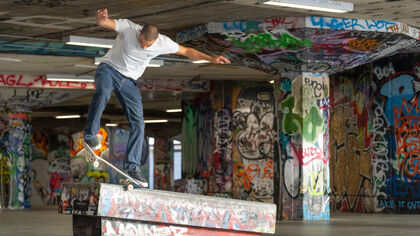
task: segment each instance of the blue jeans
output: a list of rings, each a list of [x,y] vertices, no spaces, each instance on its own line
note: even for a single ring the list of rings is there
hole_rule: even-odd
[[[101,116],[110,97],[112,90],[117,97],[130,124],[130,132],[125,156],[124,169],[126,170],[134,168],[140,164],[142,150],[142,146],[144,138],[144,124],[142,98],[135,81],[134,80],[123,75],[106,63],[102,63],[97,67],[94,79],[96,90],[92,98],[88,113],[87,125],[84,131],[84,140],[92,140],[96,139],[96,135],[99,130]]]

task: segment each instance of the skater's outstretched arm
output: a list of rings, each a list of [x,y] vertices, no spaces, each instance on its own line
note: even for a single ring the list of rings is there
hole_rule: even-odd
[[[198,60],[206,60],[211,62],[215,64],[229,64],[230,62],[228,59],[222,56],[218,56],[212,57],[208,55],[198,51],[192,48],[186,47],[179,45],[179,49],[177,53],[176,54],[182,55],[191,59]]]
[[[108,18],[108,13],[107,9],[98,9],[96,13],[96,24],[110,30],[115,30],[116,26],[116,24],[114,20],[110,18]]]

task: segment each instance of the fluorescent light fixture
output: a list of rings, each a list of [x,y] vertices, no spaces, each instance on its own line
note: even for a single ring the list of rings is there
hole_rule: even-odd
[[[206,60],[194,60],[196,61],[192,61],[192,63],[197,64],[210,63],[210,61]]]
[[[144,123],[165,123],[169,121],[165,119],[166,120],[145,120]]]
[[[147,66],[148,67],[160,67],[164,65],[164,60],[160,60],[152,59]]]
[[[353,11],[353,4],[351,3],[335,1],[325,0],[267,0],[260,0],[260,3],[277,6],[296,8],[311,10],[319,11],[323,11],[337,13],[342,13],[349,12]]]
[[[72,75],[54,74],[47,74],[46,77],[48,81],[62,81],[81,82],[94,82],[93,76],[78,76]]]
[[[4,57],[0,57],[0,61],[16,62],[20,62],[23,60],[15,58]]]
[[[79,115],[63,115],[59,116],[55,116],[56,119],[70,119],[77,118],[81,118],[81,116]]]
[[[74,67],[83,68],[89,68],[94,69],[98,67],[96,65],[92,65],[80,64],[75,64]]]
[[[169,109],[165,111],[169,113],[182,112],[182,109]]]
[[[109,39],[95,38],[89,37],[75,36],[71,35],[67,37],[62,38],[64,39],[63,40],[66,44],[70,45],[85,46],[95,47],[108,48],[112,48],[115,42],[115,40]]]
[[[270,80],[269,82],[270,84],[274,84],[274,80]]]
[[[115,127],[119,125],[115,123],[114,123],[106,123],[105,126],[110,127]]]

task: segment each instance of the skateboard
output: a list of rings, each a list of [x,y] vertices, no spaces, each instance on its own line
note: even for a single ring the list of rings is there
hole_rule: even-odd
[[[99,161],[103,162],[105,164],[110,167],[125,178],[123,182],[123,186],[124,190],[133,190],[134,188],[133,184],[137,185],[144,188],[147,188],[147,182],[146,184],[133,178],[121,170],[104,159],[95,154],[94,152],[89,146],[86,142],[82,141],[82,144],[87,151],[90,155],[87,156],[86,159],[88,162],[92,163],[95,168],[99,167]]]

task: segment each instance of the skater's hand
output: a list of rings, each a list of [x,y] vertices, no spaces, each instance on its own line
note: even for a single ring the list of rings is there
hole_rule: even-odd
[[[107,9],[99,9],[98,11],[97,9],[96,16],[96,21],[99,26],[101,22],[105,22],[108,18],[108,13]]]
[[[98,25],[110,30],[115,30],[116,24],[114,20],[110,18],[108,18],[108,13],[107,9],[98,9],[96,13],[96,21],[97,25]]]
[[[215,64],[228,64],[231,62],[228,59],[222,56],[215,56],[217,57],[212,57],[211,62]]]

